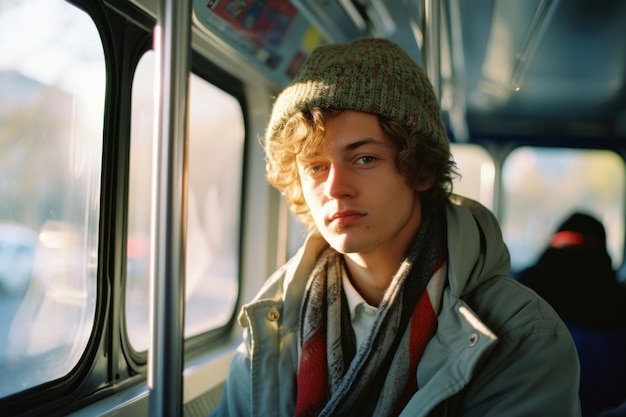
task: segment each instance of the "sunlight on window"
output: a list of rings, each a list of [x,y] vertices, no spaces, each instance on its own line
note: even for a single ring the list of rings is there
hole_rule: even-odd
[[[503,167],[503,234],[511,252],[512,270],[518,270],[534,262],[541,251],[545,249],[549,238],[561,222],[576,210],[585,212],[599,219],[605,226],[607,233],[607,245],[615,267],[621,266],[624,237],[624,195],[625,177],[623,160],[614,152],[597,150],[547,149],[524,147],[516,150],[510,154]]]
[[[486,207],[493,210],[495,167],[491,157],[486,150],[477,145],[469,144],[451,144],[451,150],[454,159],[457,164],[457,169],[461,177],[454,180],[453,187],[453,193],[478,201]]]
[[[240,206],[242,187],[244,132],[242,109],[236,99],[192,73],[190,80],[188,219],[185,313],[185,338],[225,325],[234,311],[238,289],[238,269]],[[148,185],[152,183],[153,85],[154,54],[151,50],[141,59],[136,72],[133,88],[129,205],[126,282],[126,323],[129,340],[136,351],[145,351],[149,345],[149,264],[151,191]]]
[[[104,53],[96,26],[86,14],[65,1],[52,0],[47,2],[35,1],[4,2],[0,6],[0,174],[0,376],[0,397],[65,376],[77,365],[91,334],[95,311],[98,255],[98,240],[104,101],[106,79]]]

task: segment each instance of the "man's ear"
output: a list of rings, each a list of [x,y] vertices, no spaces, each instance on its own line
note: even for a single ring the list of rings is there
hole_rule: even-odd
[[[429,189],[433,186],[435,178],[434,175],[430,175],[430,176],[420,179],[414,187],[416,191],[421,192],[427,191]]]

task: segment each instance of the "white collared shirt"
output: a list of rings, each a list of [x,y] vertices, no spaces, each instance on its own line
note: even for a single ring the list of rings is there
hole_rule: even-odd
[[[354,287],[351,283],[344,266],[342,270],[342,283],[346,297],[350,313],[352,327],[356,338],[356,346],[357,350],[374,323],[378,308],[367,303]]]

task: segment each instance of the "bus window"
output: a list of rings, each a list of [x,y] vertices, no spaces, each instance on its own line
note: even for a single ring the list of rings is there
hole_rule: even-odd
[[[64,376],[77,365],[91,334],[97,296],[98,234],[106,72],[103,47],[96,26],[86,14],[63,0],[3,2],[0,8],[0,192],[0,373],[0,398]]]
[[[190,79],[188,218],[187,235],[185,337],[190,337],[224,325],[229,320],[235,307],[238,290],[240,202],[242,189],[244,125],[241,107],[235,98],[193,74]],[[154,53],[149,50],[140,60],[133,82],[130,167],[129,204],[126,276],[126,326],[131,346],[137,351],[145,351],[149,345],[149,258],[150,228],[153,134],[153,87]]]
[[[495,168],[493,160],[486,150],[478,145],[470,144],[451,144],[450,148],[457,166],[457,170],[461,178],[455,178],[453,184],[453,192],[464,197],[470,198],[479,202],[493,211]]]
[[[616,269],[622,264],[624,237],[624,163],[620,156],[613,152],[602,150],[586,150],[521,147],[512,152],[504,162],[502,178],[503,214],[502,224],[503,234],[511,252],[512,271],[517,271],[533,263],[545,248],[551,234],[555,231],[559,224],[575,210],[586,212],[600,220],[606,228],[608,249]]]

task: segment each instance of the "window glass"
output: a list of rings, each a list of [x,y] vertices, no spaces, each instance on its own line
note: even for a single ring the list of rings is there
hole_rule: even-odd
[[[226,324],[234,309],[238,290],[238,265],[240,206],[242,187],[244,132],[243,116],[239,102],[233,97],[192,73],[190,80],[188,217],[187,234],[185,336],[190,337]],[[154,54],[151,50],[139,62],[133,82],[127,261],[126,280],[126,317],[129,340],[136,351],[145,351],[149,346],[149,264],[151,189],[147,184],[152,184],[153,120],[154,98],[153,92]]]
[[[517,271],[535,262],[538,256],[545,248],[551,235],[566,218],[576,210],[592,215],[604,224],[607,234],[607,245],[615,267],[621,266],[624,237],[624,163],[618,155],[611,151],[537,148],[523,147],[512,152],[504,163],[502,176],[504,207],[502,226],[505,240],[510,250],[513,271]]]
[[[457,164],[457,170],[460,175],[460,177],[453,180],[453,193],[472,199],[479,202],[489,209],[493,210],[495,167],[492,159],[488,152],[483,148],[477,145],[471,144],[451,144],[451,149],[454,159]]]
[[[98,231],[105,82],[105,62],[102,44],[93,21],[82,11],[62,0],[38,1],[0,2],[0,139],[0,397],[64,376],[76,365],[87,344],[92,328],[95,310],[98,255]]]

